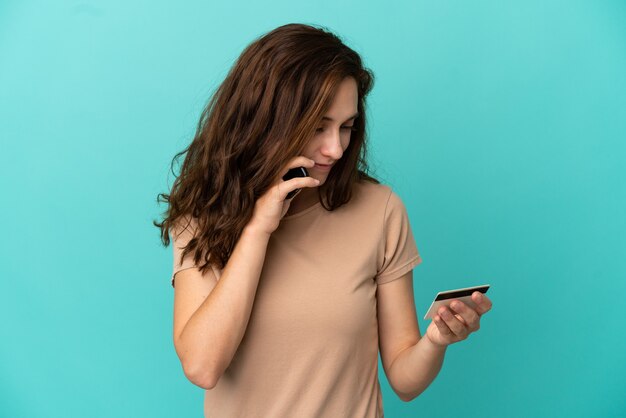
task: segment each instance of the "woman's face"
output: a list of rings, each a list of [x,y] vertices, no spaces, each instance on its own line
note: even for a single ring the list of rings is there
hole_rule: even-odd
[[[330,107],[323,120],[304,150],[303,155],[315,161],[316,165],[308,170],[311,177],[315,178],[320,180],[320,186],[324,183],[332,167],[342,156],[349,143],[355,119],[358,115],[358,94],[356,80],[352,77],[346,77],[341,83]],[[327,168],[321,165],[328,165]]]

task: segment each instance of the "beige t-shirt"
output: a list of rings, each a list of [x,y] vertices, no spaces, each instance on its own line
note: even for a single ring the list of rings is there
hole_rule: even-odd
[[[244,417],[312,417],[356,417],[383,418],[383,406],[378,377],[378,337],[376,299],[377,286],[399,278],[421,262],[403,202],[387,185],[362,182],[357,185],[351,201],[333,211],[326,211],[319,203],[296,214],[284,217],[270,238],[249,323],[240,345],[231,363],[214,388],[205,392],[204,417],[219,418]],[[172,278],[177,271],[194,266],[191,254],[179,265],[181,248],[188,241],[181,236],[179,241],[174,241],[174,266]],[[214,266],[213,272],[218,280],[221,272]]]

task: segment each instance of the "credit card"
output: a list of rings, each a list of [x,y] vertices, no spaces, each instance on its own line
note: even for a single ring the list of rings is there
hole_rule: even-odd
[[[427,319],[434,317],[437,313],[439,307],[444,306],[448,307],[453,300],[457,300],[461,301],[470,307],[474,309],[478,306],[471,300],[471,296],[476,290],[484,294],[485,294],[491,285],[482,285],[439,292],[433,301],[424,318]]]

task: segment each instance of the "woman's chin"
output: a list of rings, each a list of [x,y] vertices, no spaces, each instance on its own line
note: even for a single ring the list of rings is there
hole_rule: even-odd
[[[314,178],[318,179],[321,182],[316,186],[314,186],[319,188],[319,187],[323,186],[326,180],[326,176],[315,176]]]

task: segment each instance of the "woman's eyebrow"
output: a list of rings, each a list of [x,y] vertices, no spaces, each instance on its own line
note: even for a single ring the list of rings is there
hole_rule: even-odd
[[[359,116],[359,112],[358,112],[353,115],[354,116],[349,117],[346,121],[348,121],[354,119]],[[325,116],[321,119],[324,120],[328,120],[334,122],[334,120],[332,118]]]

